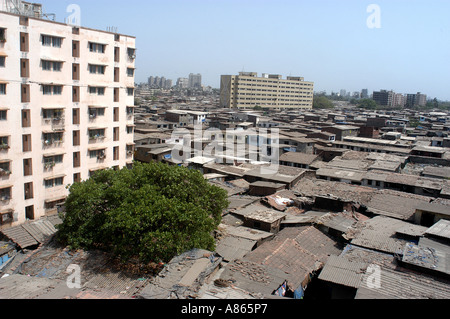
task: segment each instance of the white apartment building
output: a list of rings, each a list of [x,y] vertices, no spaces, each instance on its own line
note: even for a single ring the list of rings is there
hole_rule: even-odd
[[[0,11],[0,227],[8,227],[55,213],[58,205],[64,202],[68,194],[66,186],[87,179],[96,171],[111,168],[121,168],[131,165],[134,157],[134,105],[135,37],[68,25],[38,18]]]

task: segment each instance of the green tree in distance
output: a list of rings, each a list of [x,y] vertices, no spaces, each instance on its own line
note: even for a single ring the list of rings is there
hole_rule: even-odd
[[[362,99],[358,101],[357,106],[357,107],[372,110],[374,110],[378,108],[378,105],[374,100],[370,99]]]
[[[333,104],[327,97],[323,96],[315,96],[313,102],[313,109],[330,109],[334,107]]]
[[[187,250],[195,248],[215,250],[215,242],[212,234],[221,221],[222,212],[228,205],[227,192],[208,183],[200,172],[181,167],[157,163],[135,163],[133,169],[111,170],[99,171],[88,180],[72,185],[66,203],[66,212],[60,216],[64,222],[58,226],[59,231],[57,237],[60,242],[74,249],[98,249],[112,253],[124,261],[137,258],[142,262],[166,262],[175,256]]]

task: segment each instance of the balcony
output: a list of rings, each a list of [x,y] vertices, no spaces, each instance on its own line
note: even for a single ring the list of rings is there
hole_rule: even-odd
[[[0,176],[2,177],[11,175],[13,173],[8,169],[0,168]]]
[[[63,140],[56,140],[50,139],[48,140],[44,140],[44,146],[61,146],[61,145],[63,142]]]
[[[44,163],[44,168],[45,170],[49,170],[53,169],[56,165],[56,162],[48,162]]]
[[[97,142],[102,142],[106,137],[104,135],[100,135],[99,134],[95,135],[89,136],[89,141],[92,142],[96,143]]]

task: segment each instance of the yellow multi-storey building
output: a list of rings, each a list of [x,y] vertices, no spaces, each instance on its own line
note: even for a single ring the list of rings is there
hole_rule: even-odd
[[[311,109],[313,105],[314,83],[305,81],[303,77],[294,77],[290,76],[285,79],[280,75],[263,74],[260,78],[255,72],[240,72],[239,75],[222,75],[221,80],[220,103],[221,107],[232,108],[253,108],[260,105],[262,108],[283,109],[290,108]]]

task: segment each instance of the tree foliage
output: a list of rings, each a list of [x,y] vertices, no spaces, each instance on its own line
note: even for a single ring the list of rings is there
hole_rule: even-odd
[[[374,100],[370,99],[362,99],[358,101],[357,106],[357,107],[366,109],[371,110],[376,110],[378,107],[378,105]]]
[[[313,105],[313,109],[331,109],[334,107],[333,104],[327,97],[323,96],[314,96]]]
[[[75,249],[99,249],[110,252],[126,261],[133,257],[145,263],[162,261],[167,262],[173,257],[187,250],[194,248],[213,250],[215,244],[212,233],[220,223],[223,209],[228,207],[227,192],[208,183],[200,172],[186,168],[157,163],[135,163],[133,169],[112,170],[100,171],[88,180],[72,185],[66,203],[66,211],[62,217],[63,222],[59,227],[58,237],[61,242]]]

